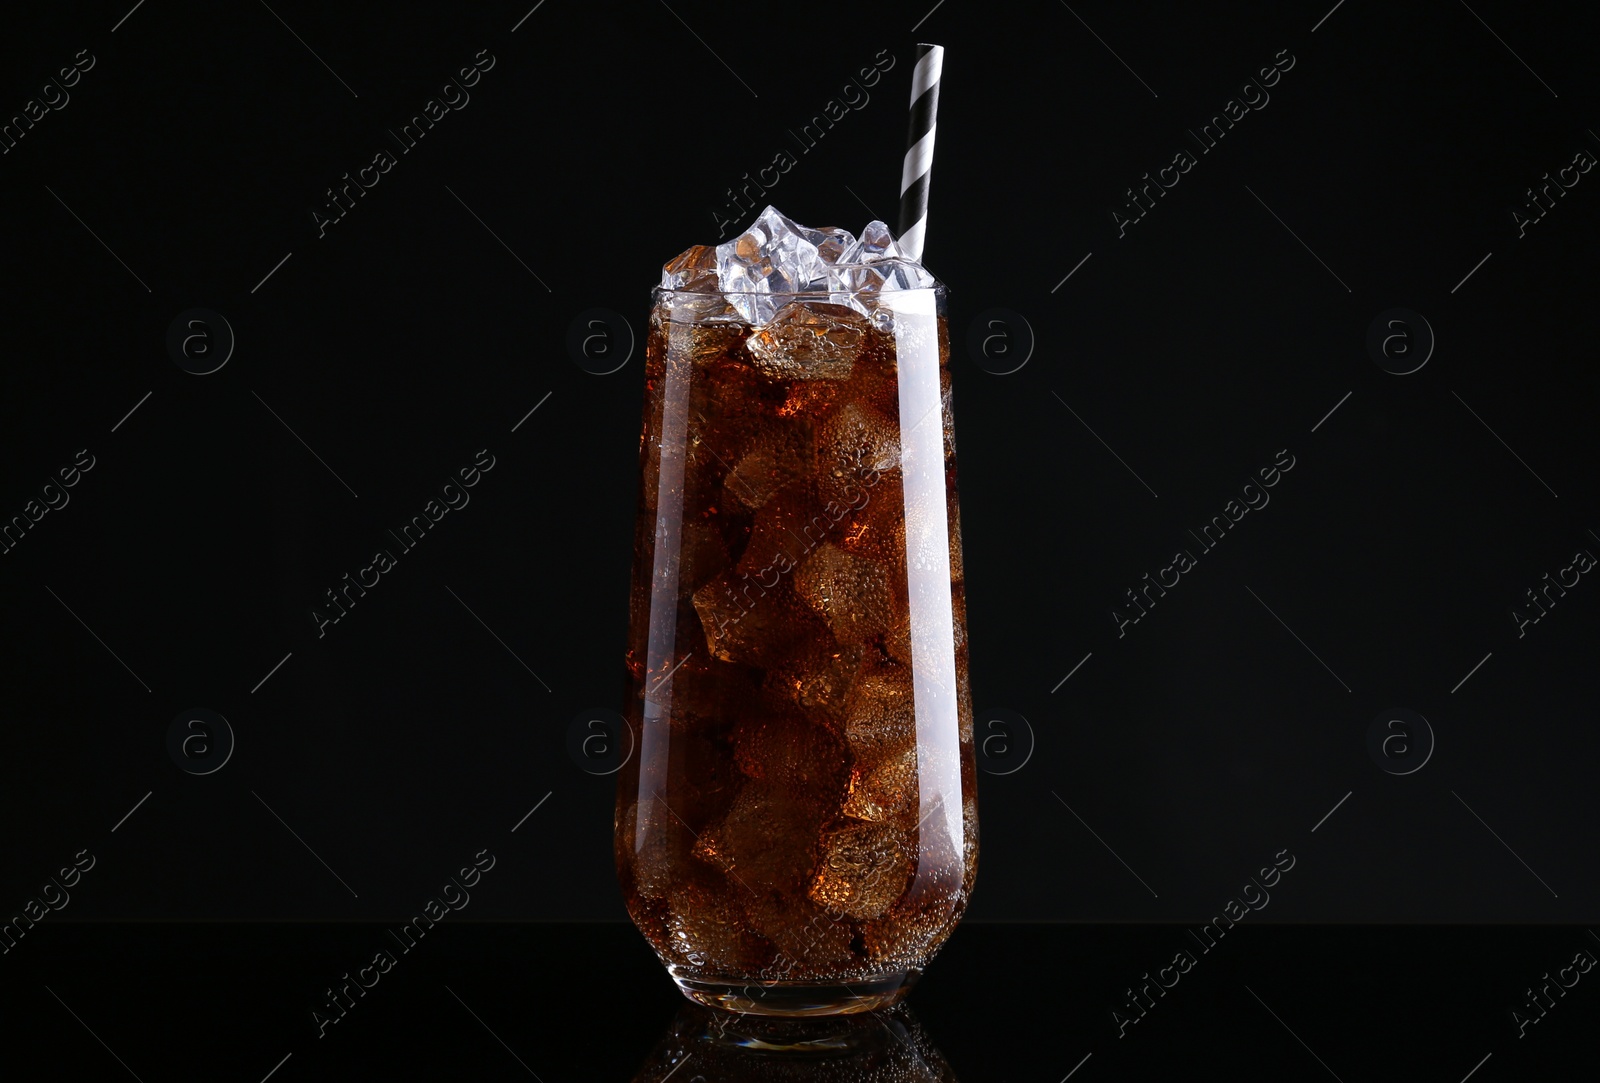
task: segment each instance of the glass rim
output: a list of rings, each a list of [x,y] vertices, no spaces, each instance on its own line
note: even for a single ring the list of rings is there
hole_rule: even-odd
[[[690,290],[658,285],[651,287],[652,296],[669,295],[688,297],[756,297],[822,299],[843,294],[857,296],[876,295],[891,297],[903,295],[928,293],[943,294],[948,292],[946,285],[942,280],[936,279],[932,286],[887,290],[811,289],[775,291],[747,290],[732,291],[716,290]]]

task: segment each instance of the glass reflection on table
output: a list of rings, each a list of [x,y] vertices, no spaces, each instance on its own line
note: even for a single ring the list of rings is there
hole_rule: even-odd
[[[753,1080],[793,1083],[954,1083],[957,1078],[904,1003],[881,1011],[829,1017],[782,1018],[735,1014],[687,1003],[634,1078],[634,1083],[663,1083],[670,1077],[674,1083],[749,1083]]]

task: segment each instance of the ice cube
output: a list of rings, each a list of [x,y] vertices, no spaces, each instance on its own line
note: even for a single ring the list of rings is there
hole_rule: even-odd
[[[861,645],[841,645],[825,644],[819,649],[798,654],[791,661],[769,673],[768,685],[773,691],[818,717],[841,720],[865,658],[867,648]]]
[[[837,262],[841,264],[860,264],[886,258],[897,258],[902,256],[903,252],[885,223],[875,219],[867,225],[853,245],[847,248]]]
[[[915,748],[908,748],[892,754],[876,763],[858,764],[852,768],[847,799],[841,809],[844,815],[857,819],[877,822],[884,821],[914,809],[918,794],[918,758]]]
[[[779,490],[800,478],[804,452],[809,452],[809,425],[803,433],[796,425],[793,431],[772,434],[758,439],[755,447],[741,458],[728,474],[725,483],[725,491],[730,497],[751,510],[759,509]]]
[[[736,325],[743,328],[743,315],[730,304],[728,298],[717,292],[686,292],[672,293],[669,300],[664,301],[674,322],[680,324]]]
[[[740,720],[733,734],[735,763],[746,776],[779,784],[796,798],[836,803],[846,784],[846,759],[842,735],[822,720],[808,715],[773,696],[761,708]]]
[[[746,909],[752,928],[774,944],[781,956],[775,962],[801,972],[846,960],[851,956],[852,927],[803,896],[762,893],[747,900]]]
[[[723,821],[713,830],[720,852],[727,860],[729,882],[742,893],[797,892],[803,889],[814,864],[818,837],[824,820],[835,808],[835,800],[821,800],[796,794],[779,781],[748,779]]]
[[[872,672],[858,679],[855,691],[846,713],[845,736],[853,758],[858,763],[874,764],[914,746],[916,734],[913,682],[910,669],[890,663],[878,663]]]
[[[748,345],[757,367],[769,376],[794,380],[811,379],[844,379],[848,377],[868,326],[858,313],[845,306],[821,302],[794,301],[775,311],[766,325],[751,335]]]
[[[664,265],[661,282],[663,288],[681,291],[712,292],[718,288],[716,249],[705,245],[695,245]]]
[[[855,238],[849,231],[836,227],[820,227],[813,229],[798,227],[803,235],[817,247],[819,255],[824,262],[830,264],[837,263],[845,251],[855,244]]]
[[[770,414],[784,402],[783,388],[764,377],[753,365],[746,350],[742,327],[722,325],[680,326],[682,346],[693,369],[684,375],[689,393],[687,447],[689,462],[685,477],[691,488],[703,487],[720,497],[722,479],[772,426]]]
[[[875,969],[885,969],[917,964],[918,960],[924,959],[944,941],[954,923],[965,909],[966,891],[959,891],[952,897],[942,897],[926,906],[904,913],[898,905],[880,918],[867,923],[862,930],[862,944]]]
[[[754,513],[752,526],[736,568],[739,575],[756,581],[758,589],[781,588],[801,561],[820,540],[829,519],[821,515],[811,494],[809,479],[802,478],[788,483],[770,495]]]
[[[782,474],[780,465],[769,448],[757,447],[742,458],[727,475],[724,485],[725,495],[751,509],[758,508],[789,479]]]
[[[656,315],[678,324],[723,324],[740,322],[741,315],[720,292],[714,248],[697,244],[663,266],[661,287],[670,292],[659,295]]]
[[[721,290],[728,295],[728,300],[752,325],[761,326],[768,322],[787,299],[773,296],[802,291],[822,277],[824,264],[817,245],[806,236],[806,230],[768,205],[746,232],[716,247],[718,280]]]
[[[829,269],[829,280],[835,289],[851,292],[874,292],[881,288],[885,275],[870,264],[849,263],[835,266]]]
[[[938,946],[965,909],[976,865],[976,808],[970,797],[964,803],[963,838],[955,840],[945,825],[944,798],[939,797],[924,820],[915,840],[916,871],[906,891],[883,916],[867,923],[862,930],[862,941],[869,958],[879,967],[916,962]]]
[[[740,974],[760,965],[772,954],[762,940],[744,929],[743,908],[735,903],[725,886],[695,878],[675,888],[667,899],[667,924],[670,946],[677,955],[692,965],[727,974]]]
[[[868,557],[853,555],[829,541],[821,546],[799,566],[795,574],[795,588],[800,597],[825,619],[838,642],[842,644],[859,643],[887,631],[890,623],[890,586],[886,569]]]
[[[782,417],[810,418],[821,417],[828,411],[840,394],[840,381],[826,380],[797,380],[789,383],[788,391],[784,404],[777,412]]]
[[[878,288],[880,292],[933,287],[937,279],[919,263],[906,258],[895,257],[876,260],[870,265],[871,269],[883,274],[883,284]]]
[[[952,910],[959,914],[954,905],[942,905],[925,908],[905,915],[896,908],[881,918],[867,923],[862,930],[862,943],[875,969],[890,969],[901,966],[917,965],[918,960],[926,958],[930,948],[936,948],[948,934],[952,921]]]
[[[842,254],[838,261],[842,270],[874,272],[857,276],[857,284],[853,288],[864,290],[890,290],[931,287],[936,281],[919,262],[906,253],[881,221],[874,221],[865,228],[859,240]]]
[[[715,659],[762,667],[782,663],[799,645],[809,641],[822,642],[828,634],[825,626],[795,596],[790,585],[780,578],[775,588],[765,589],[750,578],[725,572],[714,577],[691,597],[706,636],[706,647]]]
[[[809,897],[818,904],[857,919],[873,918],[882,914],[902,894],[913,871],[912,854],[904,828],[885,824],[861,823],[824,834],[820,840],[821,858],[808,890]]]
[[[899,471],[892,469],[880,472],[876,485],[869,487],[863,482],[852,487],[847,484],[841,486],[838,499],[853,497],[850,526],[841,544],[851,552],[869,557],[887,569],[897,589],[897,604],[904,611],[904,577],[906,501]]]
[[[898,424],[872,407],[852,400],[846,403],[824,422],[818,436],[817,454],[820,468],[850,477],[856,477],[876,471],[884,471],[900,466],[901,451]]]
[[[667,369],[683,376],[692,390],[705,385],[708,378],[700,374],[709,366],[714,369],[731,365],[748,368],[747,355],[744,349],[744,328],[714,322],[708,325],[678,319],[678,309],[670,313],[671,318],[665,325],[665,362]],[[692,297],[699,299],[700,295],[679,294],[677,298]]]
[[[889,330],[878,318],[878,314],[889,315],[877,304],[876,295],[884,288],[885,274],[870,264],[844,264],[827,268],[826,282],[830,295],[830,302],[847,307],[868,317],[879,330]]]

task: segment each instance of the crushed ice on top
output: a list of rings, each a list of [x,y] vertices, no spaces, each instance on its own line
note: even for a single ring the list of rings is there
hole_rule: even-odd
[[[904,253],[884,222],[870,222],[858,238],[838,227],[810,228],[799,225],[768,205],[744,233],[716,247],[696,245],[663,266],[662,287],[682,292],[723,295],[695,307],[701,319],[739,318],[759,328],[771,322],[791,293],[827,293],[831,302],[873,317],[872,293],[931,287],[936,280],[921,264]]]

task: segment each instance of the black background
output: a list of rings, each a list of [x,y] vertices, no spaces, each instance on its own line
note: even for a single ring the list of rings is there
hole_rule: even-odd
[[[962,924],[907,1003],[961,1083],[1053,1081],[1165,1079],[1444,1080],[1592,1080],[1593,969],[1563,995],[1552,985],[1543,1017],[1526,1007],[1526,990],[1571,964],[1575,951],[1600,949],[1587,930],[1565,927],[1299,926],[1283,922],[1239,929],[1206,955],[1164,995],[1152,990],[1143,1018],[1119,1028],[1112,1011],[1133,1019],[1126,990],[1169,962],[1188,934],[1177,926]],[[326,1004],[325,991],[388,939],[382,928],[363,925],[63,925],[52,931],[52,949],[15,958],[12,1057],[48,1055],[70,1079],[125,1079],[113,1056],[141,1079],[261,1079],[278,1064],[272,1079],[445,1078],[662,1082],[671,1070],[650,1055],[685,1002],[631,924],[473,923],[470,919],[430,934],[320,1037],[311,1011]],[[759,1081],[909,1083],[904,1075],[845,1074],[822,1064],[780,1076],[753,1056],[744,1073],[700,1075],[703,1058],[670,1078],[715,1083]]]
[[[480,849],[500,858],[461,920],[626,921],[611,865],[612,779],[585,773],[566,751],[573,717],[619,703],[642,390],[639,357],[604,377],[582,371],[565,346],[578,313],[608,308],[640,332],[659,264],[691,243],[714,243],[729,189],[787,149],[799,159],[766,199],[808,225],[894,218],[915,41],[946,45],[926,262],[949,286],[974,693],[980,711],[1019,711],[1037,739],[1026,764],[981,780],[982,862],[968,921],[1203,922],[1282,849],[1298,861],[1253,922],[1578,922],[1595,919],[1595,591],[1587,576],[1520,638],[1510,607],[1596,539],[1592,256],[1600,174],[1585,174],[1523,238],[1510,213],[1580,150],[1599,156],[1593,14],[1492,3],[1129,6],[1049,3],[766,7],[732,3],[347,6],[149,3],[64,3],[3,15],[0,115],[11,116],[83,48],[96,58],[65,104],[0,157],[5,366],[0,373],[0,515],[9,522],[81,448],[96,465],[0,559],[6,739],[2,906],[11,914],[80,849],[99,859],[51,927],[106,920],[392,921],[411,914]],[[311,610],[485,447],[496,464],[417,549],[321,636]],[[1112,610],[1283,449],[1296,463],[1256,510],[1120,638]],[[167,757],[168,723],[197,706],[226,715],[238,745],[221,771],[194,777]],[[199,377],[175,365],[165,339],[176,314],[198,306],[225,316],[238,342],[225,368]],[[1420,372],[1391,376],[1368,354],[1368,325],[1394,306],[1424,315],[1438,343]],[[1037,343],[1020,372],[993,376],[962,349],[976,317],[998,307],[1024,317]],[[1395,776],[1367,753],[1368,726],[1390,707],[1425,715],[1437,744],[1423,768]],[[466,103],[404,155],[390,136],[482,49],[495,58]],[[1190,136],[1282,50],[1295,59],[1269,97],[1205,155]],[[864,102],[803,155],[791,137],[885,49],[896,61]],[[329,188],[388,148],[398,163],[323,237],[312,221]],[[1123,238],[1112,213],[1181,148],[1198,162]]]

